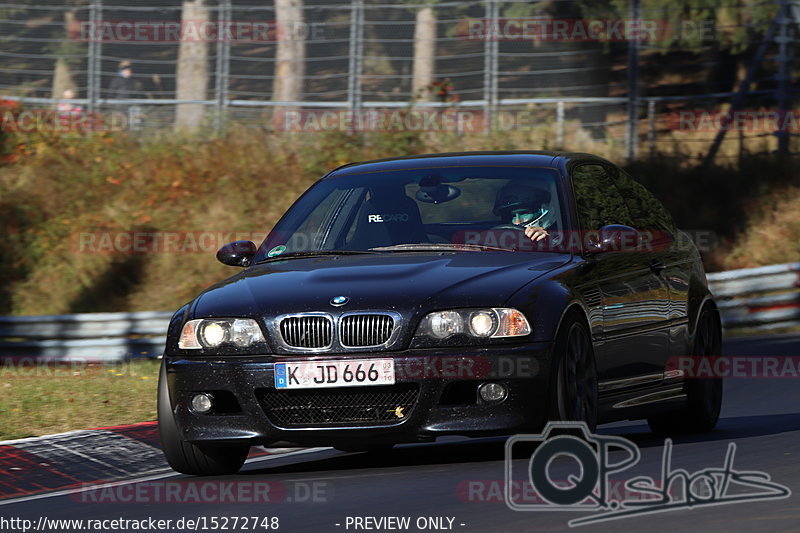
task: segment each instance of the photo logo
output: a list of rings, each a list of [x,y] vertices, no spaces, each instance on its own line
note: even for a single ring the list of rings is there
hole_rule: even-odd
[[[642,455],[636,444],[620,436],[592,434],[584,422],[548,422],[542,434],[514,435],[505,444],[505,503],[514,511],[589,511],[593,515],[568,521],[570,527],[593,523],[674,510],[713,506],[749,501],[786,499],[792,494],[788,487],[771,481],[770,474],[758,471],[739,471],[734,468],[736,443],[730,442],[721,465],[709,467],[691,473],[682,468],[672,468],[672,440],[666,438],[662,456],[661,479],[639,475],[624,482],[624,499],[613,497],[614,491],[612,476],[637,465]],[[513,448],[525,443],[538,444],[527,464],[526,478],[541,499],[534,503],[529,499],[520,499],[520,492],[513,490],[513,483],[518,483],[519,473],[514,471]],[[551,462],[560,457],[570,458],[580,465],[580,477],[569,475],[565,484],[551,477]],[[611,460],[611,450],[627,452],[627,457],[615,462]]]

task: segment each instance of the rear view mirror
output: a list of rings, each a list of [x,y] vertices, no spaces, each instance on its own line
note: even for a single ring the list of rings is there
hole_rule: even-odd
[[[450,201],[458,197],[461,192],[459,189],[451,185],[443,184],[433,187],[421,187],[416,193],[417,200],[426,203],[438,204]]]
[[[222,263],[226,265],[233,266],[245,267],[249,266],[257,250],[256,246],[253,242],[245,240],[240,240],[229,243],[221,247],[216,254],[216,258]]]
[[[460,196],[461,190],[454,186],[443,183],[444,179],[441,175],[435,174],[429,174],[420,179],[419,188],[415,195],[417,200],[421,202],[437,204],[450,201]]]

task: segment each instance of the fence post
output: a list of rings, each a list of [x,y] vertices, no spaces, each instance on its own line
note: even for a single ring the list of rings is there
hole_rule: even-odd
[[[648,153],[650,158],[654,158],[656,149],[655,143],[656,129],[656,104],[655,100],[649,100],[647,105],[648,127],[647,139],[648,143]]]
[[[556,120],[557,124],[556,137],[556,147],[559,151],[564,149],[565,135],[565,106],[563,101],[558,101],[556,109]]]
[[[777,59],[779,69],[775,79],[778,83],[777,93],[780,121],[779,127],[775,132],[778,142],[778,155],[787,156],[789,152],[790,133],[784,126],[786,122],[786,115],[791,112],[791,71],[790,67],[791,55],[791,49],[788,45],[792,40],[789,34],[789,25],[793,18],[787,0],[780,0],[780,25],[779,36],[775,39],[779,46],[779,53]]]
[[[225,112],[227,107],[230,65],[230,44],[225,38],[218,38],[217,43],[217,53],[215,69],[215,96],[216,104],[214,125],[216,133],[219,134],[223,127]],[[218,35],[222,36],[226,34],[223,30],[223,25],[231,23],[231,5],[230,0],[220,0],[217,13]]]
[[[350,45],[349,54],[348,83],[348,102],[351,115],[351,132],[355,131],[359,122],[359,118],[361,106],[361,89],[363,42],[364,14],[364,7],[363,0],[352,0],[351,7]]]
[[[630,11],[630,22],[636,29],[633,35],[629,35],[628,48],[628,101],[627,105],[628,119],[626,141],[627,158],[629,162],[636,158],[637,148],[637,130],[638,86],[639,48],[639,41],[641,29],[638,25],[639,21],[639,0],[632,0]]]
[[[498,111],[499,97],[498,77],[499,65],[499,48],[500,38],[497,34],[491,42],[492,46],[491,92],[492,97],[491,104],[491,110],[493,122],[497,122],[494,118]],[[489,0],[492,7],[492,15],[494,23],[499,28],[500,9],[498,0]]]
[[[486,0],[484,15],[485,16],[483,38],[484,36],[484,75],[483,98],[484,102],[483,109],[483,121],[484,133],[491,132],[490,97],[490,93],[491,49],[491,4],[490,0]]]
[[[93,26],[95,17],[95,3],[94,1],[89,4],[89,24],[90,32],[87,48],[87,68],[86,70],[87,102],[88,100],[87,109],[90,115],[94,112],[94,97],[93,84],[92,84],[94,72],[93,64],[95,52],[94,53],[95,48],[94,37],[96,32]]]
[[[101,93],[101,75],[102,63],[101,59],[102,53],[102,34],[99,30],[102,23],[102,0],[91,0],[89,13],[91,34],[88,45],[87,70],[87,99],[88,101],[87,110],[90,116],[97,112]]]
[[[499,37],[495,31],[498,23],[499,11],[497,0],[486,0],[485,8],[484,55],[484,131],[488,133],[494,129],[495,115],[497,109],[498,91],[497,83],[498,73],[498,63]]]

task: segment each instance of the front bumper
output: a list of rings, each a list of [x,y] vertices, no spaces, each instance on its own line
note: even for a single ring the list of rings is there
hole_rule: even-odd
[[[193,443],[224,444],[242,443],[269,445],[278,442],[307,446],[364,446],[376,444],[429,441],[443,435],[483,436],[538,430],[545,420],[552,342],[517,346],[509,345],[411,350],[392,352],[281,357],[267,356],[209,356],[203,357],[165,356],[168,386],[175,421],[184,439]],[[347,359],[364,359],[370,357],[391,358],[395,360],[396,386],[417,391],[412,407],[394,419],[375,421],[346,422],[331,420],[292,424],[279,423],[265,408],[263,398],[265,391],[274,393],[274,363],[286,361],[325,361]],[[190,396],[198,392],[210,392],[222,401],[222,408],[209,414],[196,414],[189,407]],[[509,391],[507,397],[500,403],[485,403],[477,393],[478,385],[487,381],[504,383]],[[366,395],[378,391],[377,387],[346,387]],[[334,389],[312,389],[316,392]]]

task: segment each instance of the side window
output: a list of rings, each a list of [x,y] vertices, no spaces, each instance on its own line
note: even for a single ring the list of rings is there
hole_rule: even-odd
[[[671,233],[675,231],[674,223],[670,214],[659,200],[643,186],[622,170],[617,168],[617,175],[615,179],[615,184],[628,208],[632,219],[632,227],[641,230],[665,230]]]
[[[628,208],[604,166],[597,164],[584,164],[574,168],[572,178],[579,222],[583,230],[596,230],[606,225],[617,224],[632,226],[631,216]]]

